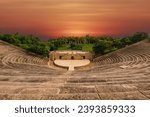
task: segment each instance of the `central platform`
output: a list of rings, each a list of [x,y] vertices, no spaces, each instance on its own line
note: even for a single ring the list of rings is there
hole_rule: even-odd
[[[69,71],[74,71],[75,66],[76,67],[80,67],[85,66],[89,64],[90,64],[90,60],[86,59],[82,60],[55,60],[54,63],[56,65],[62,67],[68,68]]]

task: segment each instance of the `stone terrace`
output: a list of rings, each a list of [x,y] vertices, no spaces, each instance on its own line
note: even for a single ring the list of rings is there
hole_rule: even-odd
[[[94,59],[93,64],[95,64],[91,67],[83,69],[84,68],[80,69],[70,72],[64,69],[58,68],[50,64],[48,65],[48,58],[44,58],[28,52],[24,50],[6,43],[0,40],[0,99],[62,99],[95,99],[93,100],[100,99],[104,100],[107,99],[150,99],[150,43],[146,40],[133,45],[117,51]]]

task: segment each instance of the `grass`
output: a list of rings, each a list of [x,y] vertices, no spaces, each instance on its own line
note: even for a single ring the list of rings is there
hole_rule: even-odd
[[[93,48],[94,44],[83,44],[82,49],[84,51],[93,51]]]

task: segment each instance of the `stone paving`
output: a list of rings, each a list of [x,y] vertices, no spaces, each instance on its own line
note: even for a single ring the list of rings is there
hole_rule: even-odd
[[[86,59],[83,60],[56,60],[55,59],[54,64],[58,66],[67,68],[69,72],[70,71],[74,71],[76,69],[74,68],[86,66],[89,64],[90,64],[90,60]]]

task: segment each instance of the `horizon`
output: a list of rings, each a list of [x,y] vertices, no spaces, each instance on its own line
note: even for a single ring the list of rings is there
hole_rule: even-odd
[[[18,32],[22,34],[32,34],[45,39],[64,36],[83,36],[87,35],[94,36],[125,36],[133,34],[136,32],[146,32],[150,35],[150,23],[149,25],[150,18],[150,14],[149,16],[150,11],[149,7],[150,1],[148,0],[143,1],[141,0],[131,0],[133,1],[128,0],[124,1],[116,0],[112,1],[104,0],[62,0],[54,0],[56,1],[50,0],[51,1],[43,0],[7,0],[3,1],[0,1],[0,20],[1,18],[0,27],[0,33],[14,33]]]

